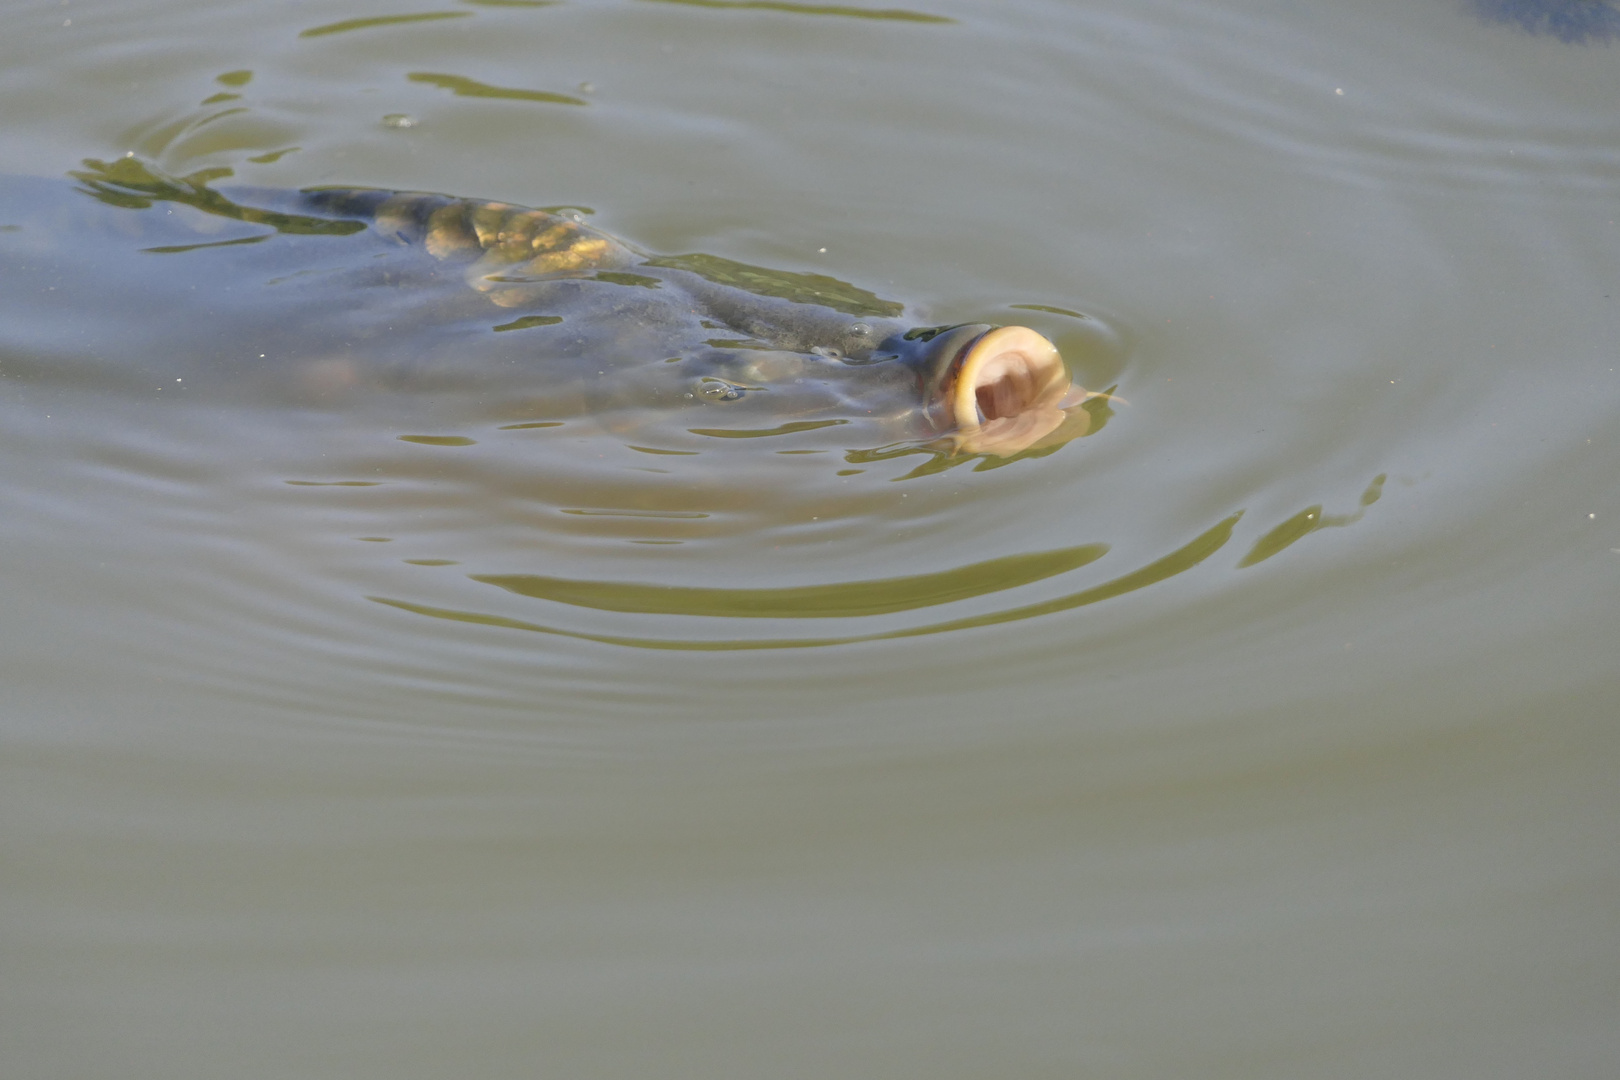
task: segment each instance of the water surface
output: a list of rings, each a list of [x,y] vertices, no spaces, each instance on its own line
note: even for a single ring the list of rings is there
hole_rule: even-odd
[[[402,377],[381,392],[331,396],[257,377],[280,348],[321,349],[356,286],[322,290],[317,242],[207,215],[142,254],[103,205],[108,255],[60,251],[21,217],[0,234],[0,602],[0,1053],[13,1076],[853,1075],[1602,1077],[1616,1065],[1616,604],[1620,570],[1619,53],[1458,2],[1286,5],[1258,1],[900,6],[686,3],[67,3],[20,10],[0,48],[0,172],[73,195],[69,172],[125,157],[220,188],[365,184],[571,208],[642,247],[845,281],[931,322],[1024,321],[1056,339],[1080,381],[1122,399],[1087,437],[1010,463],[853,440],[846,425],[729,439],[683,429],[668,441]],[[422,315],[414,300],[384,292],[351,318]],[[454,349],[425,315],[411,347]],[[320,297],[319,326],[283,296]],[[59,286],[19,267],[69,267]]]

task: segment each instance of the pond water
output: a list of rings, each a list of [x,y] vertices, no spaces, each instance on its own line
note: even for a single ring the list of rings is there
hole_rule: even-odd
[[[270,3],[50,0],[14,10],[0,52],[0,860],[0,1057],[8,1077],[868,1076],[1611,1077],[1619,1060],[1620,482],[1620,60],[1609,2],[933,2],[919,8],[684,0]],[[844,424],[721,437],[722,424],[624,425],[597,411],[554,416],[508,380],[446,389],[410,361],[476,349],[413,290],[330,270],[342,237],[288,236],[220,216],[105,206],[70,177],[124,162],[220,190],[362,185],[570,208],[642,249],[828,277],[901,304],[914,325],[1020,321],[1053,338],[1083,386],[1112,393],[1083,438],[1012,458],[944,452]],[[275,359],[350,356],[398,368],[382,387],[289,380]]]

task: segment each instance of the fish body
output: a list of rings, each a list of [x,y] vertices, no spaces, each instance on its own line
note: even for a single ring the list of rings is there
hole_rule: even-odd
[[[250,258],[280,267],[296,259],[262,241],[296,239],[322,264],[268,278],[304,292],[262,290],[281,304],[272,321],[305,340],[329,338],[330,348],[306,350],[311,383],[334,390],[363,386],[378,372],[403,371],[420,384],[475,377],[485,393],[520,396],[534,415],[648,416],[719,407],[724,416],[704,417],[706,427],[871,422],[898,439],[934,440],[962,452],[1006,455],[1084,434],[1086,392],[1073,385],[1054,345],[1031,329],[980,324],[919,328],[902,320],[903,306],[829,277],[767,270],[708,255],[657,256],[593,227],[579,213],[431,194],[350,188],[216,190],[207,175],[175,180],[131,158],[75,171],[83,193],[127,211],[183,207],[200,227],[256,230],[243,237],[142,248],[144,252]],[[385,329],[393,335],[387,348],[361,347]]]

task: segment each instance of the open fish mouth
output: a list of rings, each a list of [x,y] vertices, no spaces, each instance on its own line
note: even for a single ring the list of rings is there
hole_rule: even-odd
[[[941,383],[938,411],[947,415],[954,430],[952,437],[958,451],[1006,455],[1037,446],[1070,418],[1070,411],[1088,395],[1074,384],[1055,345],[1039,333],[1023,326],[1005,326],[988,329],[964,345],[955,355]]]

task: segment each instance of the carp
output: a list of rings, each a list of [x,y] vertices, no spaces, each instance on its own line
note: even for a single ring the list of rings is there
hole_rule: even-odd
[[[412,278],[455,279],[462,300],[451,321],[467,331],[458,355],[470,355],[473,339],[501,338],[500,372],[546,385],[536,398],[554,413],[684,409],[721,405],[743,416],[807,426],[875,420],[891,435],[960,453],[1007,456],[1064,442],[1086,432],[1090,415],[1082,406],[1097,396],[1074,383],[1054,343],[1027,326],[974,323],[917,327],[902,321],[903,306],[824,275],[774,271],[708,255],[656,256],[596,228],[568,208],[542,209],[434,194],[362,188],[214,189],[208,173],[177,180],[127,158],[73,172],[86,193],[121,207],[139,209],[161,202],[184,203],[207,214],[275,231],[216,243],[245,244],[277,234],[368,236],[390,269],[371,279],[403,290]],[[363,377],[357,364],[328,364],[327,378],[341,383]]]

